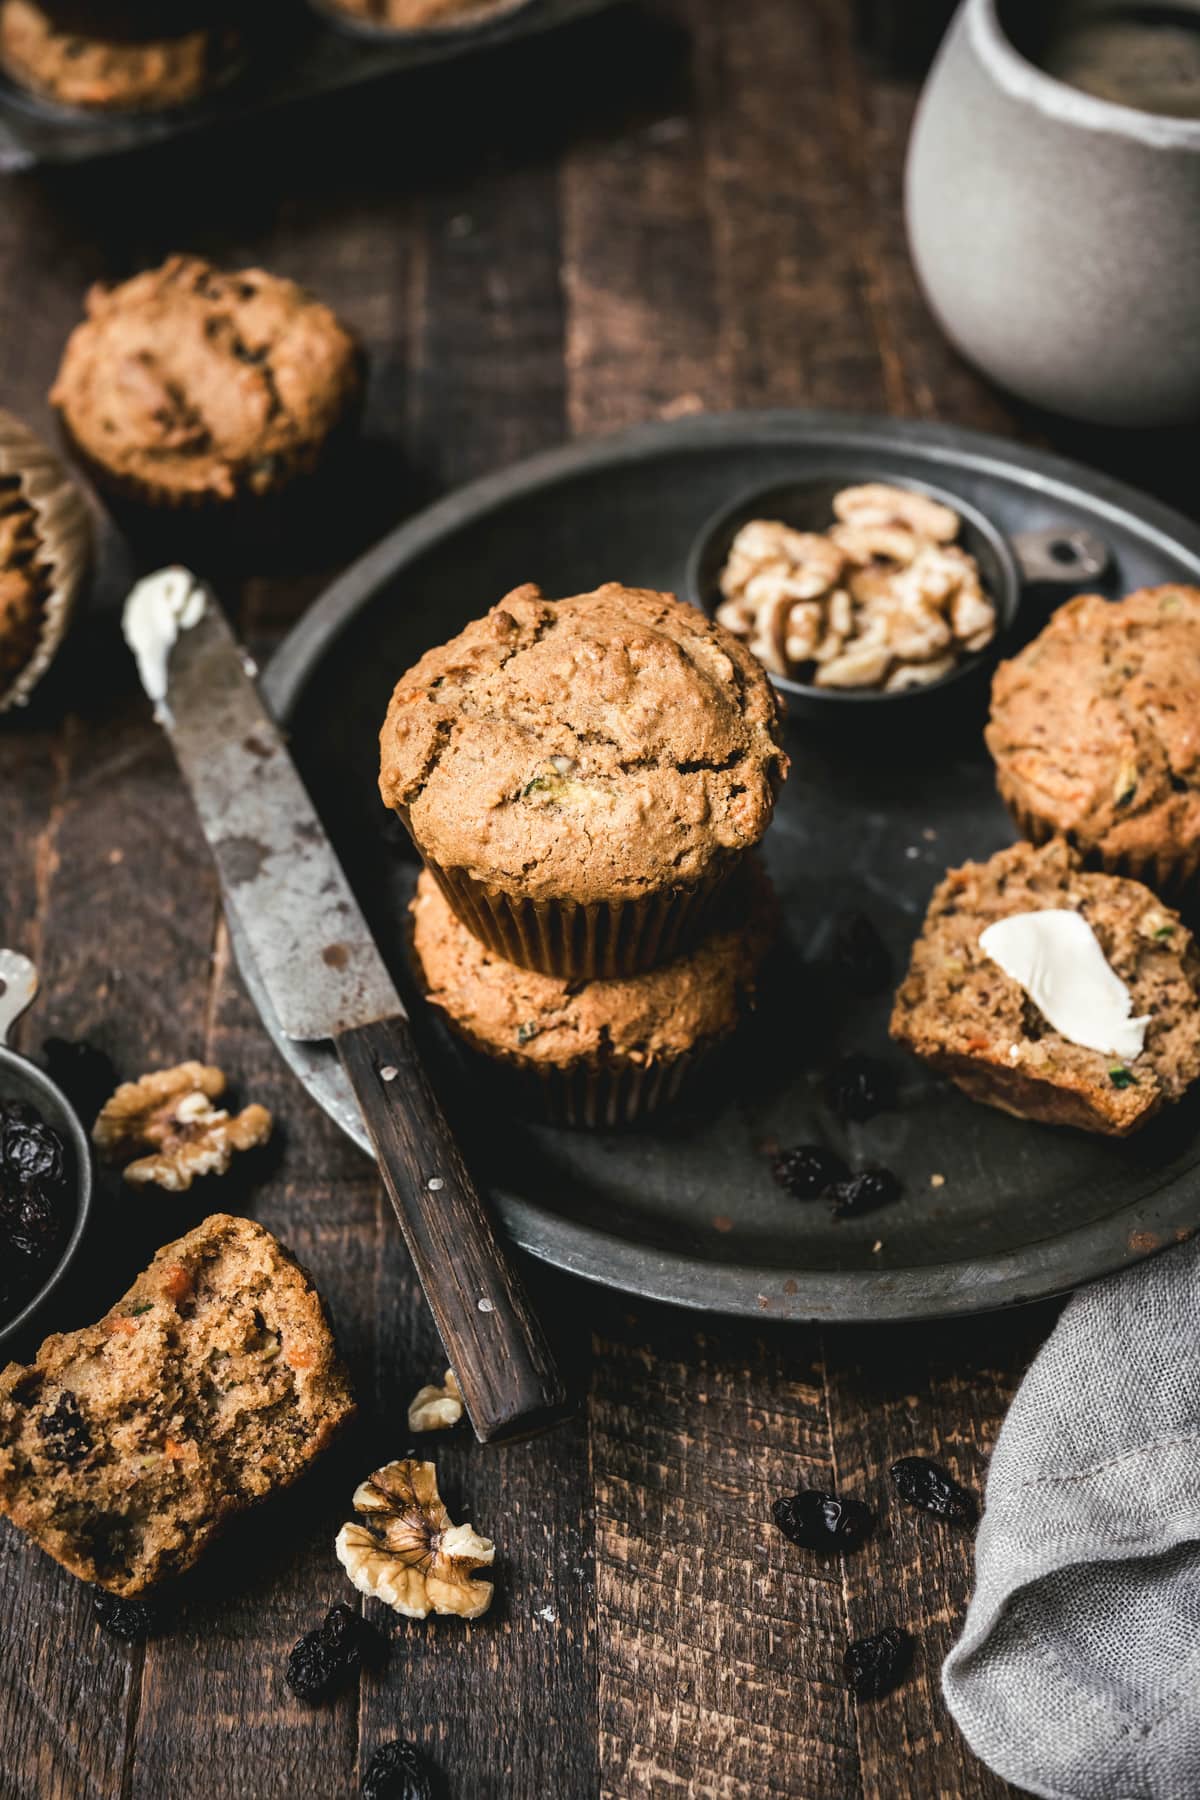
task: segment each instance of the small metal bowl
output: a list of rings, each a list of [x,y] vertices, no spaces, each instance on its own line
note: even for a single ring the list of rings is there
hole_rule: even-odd
[[[984,650],[964,656],[956,667],[934,682],[888,693],[876,688],[844,689],[822,688],[768,671],[772,683],[789,697],[789,715],[825,724],[853,719],[857,725],[894,718],[897,709],[919,707],[926,711],[958,696],[993,667],[1014,632],[1025,587],[1036,584],[1073,590],[1102,576],[1110,561],[1109,549],[1093,534],[1074,527],[1052,528],[1009,537],[971,503],[943,488],[886,470],[851,470],[806,478],[750,492],[709,521],[699,534],[688,562],[686,579],[689,598],[711,617],[721,603],[720,576],[737,533],[752,519],[776,520],[803,532],[825,532],[834,521],[833,497],[847,486],[880,483],[928,496],[951,508],[961,520],[958,543],[977,561],[984,589],[997,606],[995,638]]]
[[[75,1185],[75,1214],[72,1228],[56,1262],[41,1285],[14,1317],[0,1320],[0,1347],[24,1329],[64,1278],[82,1243],[90,1213],[93,1185],[93,1170],[90,1140],[78,1116],[59,1087],[26,1058],[9,1048],[7,1040],[14,1024],[33,1001],[38,987],[37,971],[29,959],[12,950],[0,949],[0,1100],[22,1100],[34,1106],[43,1119],[61,1136],[67,1149],[68,1173]]]

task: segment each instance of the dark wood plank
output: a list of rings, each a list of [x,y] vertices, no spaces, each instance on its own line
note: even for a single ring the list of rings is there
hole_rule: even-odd
[[[679,25],[668,22],[638,58],[646,57],[639,114],[619,138],[586,136],[569,148],[562,163],[563,277],[569,321],[567,347],[570,423],[574,432],[590,436],[658,415],[669,417],[732,404],[715,288],[712,227],[703,186],[704,134],[691,72],[689,40]]]
[[[838,80],[844,9],[836,4],[798,7],[789,0],[745,0],[736,7],[690,6],[706,162],[706,193],[713,223],[723,353],[731,369],[736,403],[755,406],[788,405],[884,410],[889,397],[858,240],[859,182],[844,153]]]
[[[115,1794],[120,1791],[130,1710],[137,1700],[140,1654],[112,1653],[92,1621],[88,1593],[3,1526],[0,1530],[0,1555],[7,1627],[0,1638],[0,1738],[6,1790],[17,1800]],[[80,735],[64,725],[62,700],[43,691],[30,711],[7,718],[0,727],[0,825],[6,852],[0,860],[0,938],[32,955],[46,974],[42,1000],[21,1026],[20,1044],[30,1050],[52,1029],[56,994],[51,907],[68,819],[68,798]],[[4,404],[42,431],[46,425],[43,394],[46,366],[57,349],[64,318],[75,301],[49,267],[54,236],[31,183],[8,182],[0,217],[0,388]]]
[[[146,1647],[144,1679],[128,1776],[131,1800],[156,1800],[165,1793],[203,1800],[220,1791],[278,1800],[314,1790],[340,1800],[355,1792],[359,1702],[353,1690],[328,1705],[309,1707],[292,1697],[283,1680],[287,1651],[336,1601],[354,1601],[332,1549],[362,1458],[360,1429],[353,1426],[299,1487],[237,1523],[189,1583],[167,1629]],[[271,1179],[237,1179],[222,1203],[249,1211],[286,1243],[310,1269],[328,1306],[360,1400],[369,1393],[374,1346],[369,1295],[373,1293],[382,1222],[376,1181],[368,1165],[304,1096],[273,1049],[229,968],[227,938],[220,931],[213,1001],[202,1042],[204,1054],[228,1072],[241,1094],[269,1105],[278,1123]]]
[[[856,1710],[863,1794],[871,1800],[891,1800],[900,1767],[913,1793],[994,1800],[1017,1791],[993,1776],[974,1758],[946,1713],[940,1690],[940,1664],[959,1631],[973,1582],[972,1536],[901,1504],[891,1487],[887,1470],[900,1456],[923,1455],[941,1462],[981,1499],[988,1456],[1018,1379],[1054,1321],[1057,1309],[1052,1303],[988,1319],[889,1330],[884,1349],[876,1331],[826,1333],[826,1384],[838,1487],[864,1498],[881,1514],[877,1533],[844,1566],[849,1637],[867,1636],[894,1622],[911,1632],[918,1644],[914,1675],[896,1694]]]
[[[808,1569],[770,1522],[770,1499],[829,1477],[832,1444],[815,1336],[800,1332],[761,1341],[739,1327],[690,1327],[652,1312],[645,1328],[623,1321],[598,1341],[591,1406],[596,1501],[602,1789],[609,1796],[857,1794],[860,1785],[852,1711],[836,1665],[845,1637],[845,1601],[837,1571]],[[759,0],[736,10],[679,4],[671,10],[691,34],[691,83],[664,120],[630,144],[588,145],[568,159],[564,174],[571,420],[581,432],[692,404],[879,404],[885,389],[857,254],[844,229],[851,190],[836,157],[840,125],[833,96],[827,32],[819,15]]]
[[[805,1558],[774,1528],[771,1499],[831,1479],[829,1425],[815,1333],[756,1333],[743,1326],[669,1315],[652,1308],[625,1315],[616,1301],[603,1308],[591,1399],[600,1629],[602,1792],[611,1800],[666,1800],[680,1794],[780,1800],[819,1800],[858,1793],[857,1749],[849,1698],[837,1674],[834,1652],[845,1628],[840,1570]]]
[[[371,1602],[366,1611],[389,1631],[394,1649],[387,1667],[363,1692],[361,1762],[382,1742],[401,1734],[423,1742],[445,1772],[450,1793],[493,1798],[554,1793],[566,1800],[587,1800],[597,1789],[594,1609],[586,1426],[580,1419],[530,1443],[482,1450],[465,1429],[410,1444],[404,1417],[414,1391],[443,1372],[443,1356],[399,1238],[389,1220],[372,1301],[377,1346],[364,1460],[354,1479],[409,1449],[436,1461],[443,1494],[455,1520],[468,1519],[497,1543],[497,1596],[487,1617],[471,1625],[447,1618],[407,1624]],[[547,147],[561,128],[540,58],[533,58],[501,96],[483,71],[466,98],[462,138],[420,210],[421,231],[409,296],[411,349],[403,396],[394,394],[388,428],[403,435],[417,479],[430,488],[466,478],[561,439],[564,426],[564,385],[556,182]],[[578,1355],[578,1330],[559,1282],[535,1284],[535,1304],[546,1308],[556,1349]],[[491,158],[479,152],[481,136],[500,146]]]

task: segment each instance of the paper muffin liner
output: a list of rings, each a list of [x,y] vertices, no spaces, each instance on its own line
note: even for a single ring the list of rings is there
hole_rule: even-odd
[[[38,562],[49,570],[50,585],[43,604],[41,628],[35,649],[8,687],[0,690],[0,712],[25,704],[49,667],[67,631],[74,605],[88,567],[92,545],[91,521],[84,498],[61,462],[21,421],[11,414],[0,410],[0,478],[17,478],[21,494],[34,512],[41,548]]]
[[[639,1064],[632,1063],[586,1064],[564,1068],[540,1067],[523,1078],[533,1105],[536,1099],[537,1112],[546,1122],[576,1129],[604,1130],[635,1126],[677,1101],[709,1058],[711,1050],[697,1046],[689,1051]]]
[[[1136,855],[1130,853],[1114,854],[1100,846],[1081,846],[1070,832],[1062,833],[1019,803],[1001,787],[1001,796],[1019,833],[1030,842],[1040,845],[1062,835],[1082,858],[1086,866],[1114,876],[1138,881],[1166,899],[1189,896],[1200,873],[1200,843],[1171,850],[1163,849]]]
[[[583,1059],[565,1066],[532,1063],[495,1051],[446,1016],[446,1024],[479,1062],[486,1064],[499,1095],[526,1116],[553,1126],[583,1130],[617,1130],[637,1126],[676,1103],[727,1042],[727,1038],[714,1039],[674,1054],[637,1063],[617,1055]]]
[[[627,901],[583,903],[568,900],[534,901],[486,886],[461,869],[446,868],[425,857],[426,864],[455,914],[480,941],[506,961],[569,981],[622,978],[643,973],[682,954],[702,936],[719,894],[741,858],[729,858],[697,885],[666,890]]]

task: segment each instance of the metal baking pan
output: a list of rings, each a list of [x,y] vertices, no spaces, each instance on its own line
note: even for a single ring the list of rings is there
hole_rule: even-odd
[[[269,7],[269,26],[260,17],[249,30],[248,52],[237,68],[202,101],[156,113],[104,113],[54,105],[35,98],[0,76],[0,173],[41,165],[68,163],[147,147],[186,133],[228,123],[274,107],[471,54],[478,54],[592,14],[612,4],[612,0],[529,0],[472,25],[446,30],[401,34],[355,30],[352,20],[336,27],[297,0]]]
[[[785,940],[759,1009],[722,1076],[694,1103],[641,1131],[607,1135],[548,1129],[511,1116],[427,1016],[428,1048],[448,1108],[517,1242],[536,1255],[594,1281],[687,1307],[766,1318],[883,1321],[975,1312],[1059,1292],[1186,1237],[1200,1222],[1200,1096],[1193,1095],[1125,1143],[1023,1122],[970,1101],[886,1041],[890,993],[854,1000],[833,981],[827,956],[831,918],[843,908],[866,912],[884,936],[898,982],[932,890],[947,868],[1013,841],[981,738],[987,683],[924,727],[828,736],[797,717],[788,728],[793,767],[763,849],[785,914]],[[772,412],[689,418],[555,451],[471,485],[397,528],[338,581],[295,627],[266,672],[265,689],[380,943],[403,987],[407,977],[406,910],[416,859],[377,796],[378,730],[396,677],[521,581],[538,581],[551,596],[579,592],[607,578],[682,591],[696,543],[717,511],[752,490],[837,472],[886,472],[962,496],[1012,540],[1032,531],[1087,532],[1111,553],[1100,587],[1111,596],[1158,581],[1200,582],[1200,528],[1133,490],[1060,458],[965,430],[828,413]],[[902,1200],[868,1217],[835,1222],[824,1203],[796,1203],[773,1182],[767,1146],[830,1140],[855,1166],[882,1161],[903,1177]],[[849,1050],[887,1057],[899,1078],[899,1104],[860,1125],[840,1126],[823,1105],[822,1071]],[[332,1049],[287,1041],[264,1011],[278,1047],[317,1101],[361,1145],[364,1129]],[[1022,635],[1032,635],[1061,595],[1026,583],[1020,602]]]

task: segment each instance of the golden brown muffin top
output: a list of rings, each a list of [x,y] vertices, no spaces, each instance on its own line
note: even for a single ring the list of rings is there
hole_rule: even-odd
[[[609,583],[589,593],[550,602],[535,585],[520,587],[449,642],[430,651],[397,683],[382,732],[380,789],[385,802],[406,817],[428,859],[503,891],[538,900],[617,901],[699,881],[719,858],[751,848],[765,832],[788,761],[780,746],[780,710],[768,678],[739,641],[675,596]]]
[[[177,256],[113,288],[93,287],[86,300],[87,318],[71,335],[50,397],[79,448],[105,471],[155,495],[222,498],[272,490],[290,473],[310,466],[362,386],[357,342],[330,310],[294,282],[254,269],[225,274],[198,257]]]
[[[0,61],[8,74],[21,84],[65,105],[108,110],[145,110],[179,105],[205,92],[220,66],[224,35],[205,28],[175,35],[160,34],[140,42],[117,40],[64,28],[32,0],[0,0]]]
[[[1200,1074],[1200,951],[1179,916],[1139,881],[1086,871],[1067,843],[1059,839],[1037,848],[1024,842],[949,872],[934,894],[906,976],[898,991],[891,1024],[892,1035],[935,1064],[967,1061],[996,1070],[994,1102],[1021,1112],[1029,1109],[1004,1097],[1040,1085],[1078,1096],[1093,1117],[1091,1128],[1124,1134],[1168,1100],[1177,1099]],[[995,921],[1020,913],[1061,908],[1077,911],[1091,927],[1110,966],[1130,990],[1133,1015],[1148,1017],[1143,1051],[1126,1067],[1117,1058],[1069,1042],[1051,1027],[1017,981],[1008,976],[978,943],[981,932]]]
[[[50,579],[48,568],[40,561],[41,542],[35,512],[21,492],[21,484],[15,477],[0,477],[0,697],[8,684],[28,662],[36,648],[41,631]]]
[[[1139,590],[1116,604],[1093,594],[1076,597],[1058,609],[1038,637],[996,671],[987,739],[1004,798],[1086,849],[1100,848],[1106,855],[1139,857],[1158,850],[1185,847],[1200,838],[1200,588],[1163,586]]]
[[[719,926],[690,954],[641,976],[573,984],[504,962],[473,936],[455,916],[430,873],[423,870],[412,906],[414,942],[428,998],[461,1033],[487,1052],[527,1066],[566,1067],[587,1060],[647,1062],[674,1056],[733,1032],[752,997],[756,972],[774,933],[777,913],[768,881],[753,862],[744,881],[739,877],[723,906]]]

